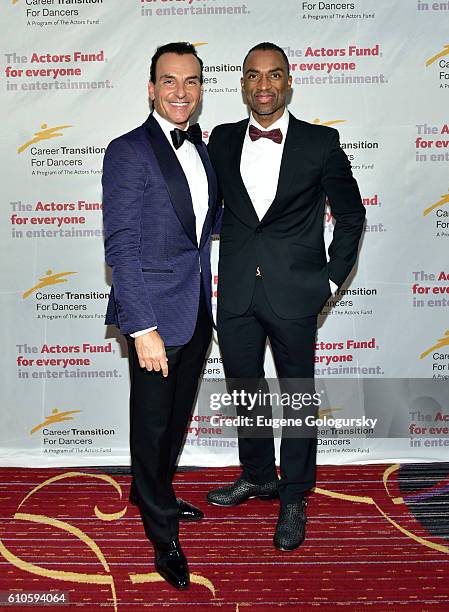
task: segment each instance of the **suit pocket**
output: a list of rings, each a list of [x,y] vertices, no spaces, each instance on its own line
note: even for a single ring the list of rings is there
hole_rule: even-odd
[[[167,269],[147,268],[142,268],[142,272],[146,273],[163,274],[169,273],[173,273],[173,270],[171,269]]]
[[[293,259],[298,259],[308,263],[313,264],[320,267],[326,264],[326,258],[324,250],[313,247],[306,245],[292,242],[290,245],[289,251]]]

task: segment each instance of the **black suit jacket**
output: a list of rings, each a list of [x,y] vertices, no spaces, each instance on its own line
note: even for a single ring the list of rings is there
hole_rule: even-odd
[[[216,170],[224,203],[224,212],[220,238],[219,279],[219,306],[232,313],[241,314],[248,309],[253,295],[256,266],[260,267],[268,299],[276,315],[286,319],[316,315],[330,296],[329,279],[341,286],[355,263],[365,215],[359,191],[346,155],[340,146],[338,132],[332,128],[311,124],[298,120],[290,114],[289,125],[283,153],[276,196],[264,217],[259,221],[240,174],[240,161],[248,120],[217,126],[210,136],[209,153]],[[329,200],[335,223],[333,239],[329,247],[329,263],[326,258],[323,229],[326,195]]]

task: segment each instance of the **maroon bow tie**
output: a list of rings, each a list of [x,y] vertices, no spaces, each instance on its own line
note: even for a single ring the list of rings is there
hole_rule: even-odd
[[[249,125],[249,135],[252,141],[256,141],[260,138],[267,138],[278,144],[282,144],[283,136],[281,131],[279,128],[267,131],[264,131],[259,129],[253,125]]]

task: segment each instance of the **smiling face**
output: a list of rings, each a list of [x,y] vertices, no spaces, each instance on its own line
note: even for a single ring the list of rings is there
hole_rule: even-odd
[[[149,96],[153,103],[154,109],[164,118],[179,128],[184,129],[190,118],[197,108],[200,102],[202,94],[201,75],[201,69],[198,59],[192,54],[165,53],[157,60],[155,84],[150,80],[148,87]]]
[[[243,68],[244,74],[241,80],[241,85],[246,97],[247,102],[256,120],[264,127],[268,127],[282,116],[285,108],[287,93],[291,87],[292,77],[288,75],[288,71],[283,57],[277,50],[255,50],[248,55]]]

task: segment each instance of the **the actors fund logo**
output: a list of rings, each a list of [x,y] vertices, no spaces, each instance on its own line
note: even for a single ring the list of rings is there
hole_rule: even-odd
[[[17,149],[18,155],[32,145],[42,141],[49,140],[58,137],[64,136],[64,133],[60,131],[74,126],[67,124],[52,127],[48,127],[46,123],[41,124],[41,130],[34,133],[33,137],[22,145]]]
[[[424,216],[426,216],[435,209],[440,208],[445,205],[449,203],[449,189],[447,194],[441,195],[440,199],[424,210],[423,215]]]
[[[46,416],[44,421],[40,423],[31,429],[30,435],[41,429],[50,425],[67,421],[73,420],[73,414],[81,413],[81,410],[60,411],[55,407],[51,412],[51,414]]]
[[[26,291],[22,294],[22,298],[25,299],[38,290],[46,287],[62,283],[67,282],[66,276],[75,274],[78,272],[69,271],[57,273],[55,274],[50,268],[43,277],[39,278],[39,282],[35,285]]]

